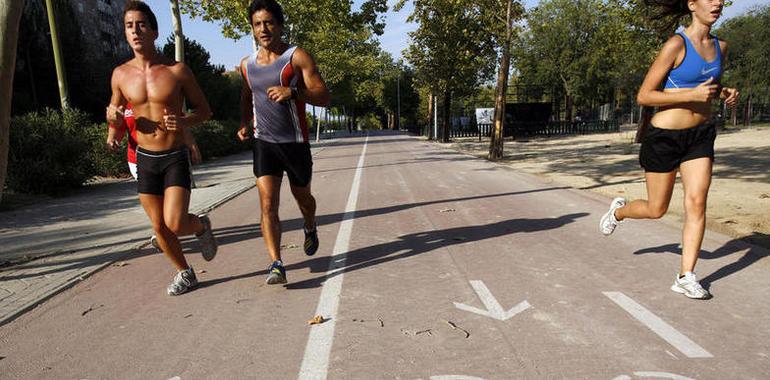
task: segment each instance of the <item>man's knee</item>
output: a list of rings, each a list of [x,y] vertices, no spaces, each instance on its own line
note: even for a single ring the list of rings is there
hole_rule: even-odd
[[[173,233],[178,235],[182,230],[184,226],[184,221],[179,217],[175,217],[171,218],[168,218],[165,222],[165,226]]]
[[[279,201],[276,199],[269,198],[267,199],[261,200],[260,204],[261,206],[261,211],[263,215],[276,216],[278,213],[279,205]]]

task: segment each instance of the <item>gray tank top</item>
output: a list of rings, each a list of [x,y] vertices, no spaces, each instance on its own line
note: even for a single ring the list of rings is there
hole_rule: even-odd
[[[277,59],[269,65],[258,65],[256,60],[258,52],[248,58],[246,64],[246,78],[252,92],[254,137],[267,142],[276,143],[308,143],[308,132],[305,111],[305,104],[293,99],[282,102],[276,102],[268,98],[267,91],[272,86],[296,87],[299,79],[299,73],[295,73],[290,61],[297,46],[291,46]]]

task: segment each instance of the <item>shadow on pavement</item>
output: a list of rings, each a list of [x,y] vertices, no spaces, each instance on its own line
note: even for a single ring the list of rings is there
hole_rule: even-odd
[[[446,247],[461,244],[471,243],[517,233],[529,233],[549,230],[559,228],[589,214],[585,213],[577,213],[554,218],[532,219],[515,219],[477,226],[469,226],[453,228],[437,231],[427,231],[401,236],[395,241],[357,249],[347,253],[344,265],[340,265],[339,270],[330,274],[294,283],[289,283],[285,287],[289,289],[300,289],[318,287],[328,278],[344,273],[362,269],[396,260],[407,258]],[[329,268],[331,258],[327,256],[287,266],[289,270],[305,267],[309,267],[312,273],[325,273]]]
[[[722,267],[700,280],[701,285],[708,290],[711,284],[721,279],[738,272],[750,266],[760,260],[770,255],[770,251],[756,245],[748,244],[747,241],[752,242],[766,242],[770,239],[770,235],[755,232],[751,235],[740,239],[735,239],[728,242],[713,252],[702,250],[699,258],[707,260],[715,259],[727,256],[742,251],[747,250],[744,254],[735,261]],[[681,247],[677,244],[668,244],[660,246],[647,248],[634,252],[635,255],[654,253],[672,253],[677,255],[681,255]]]
[[[348,252],[346,256],[346,262],[334,272],[328,275],[324,273],[330,269],[331,256],[318,257],[286,266],[288,271],[304,268],[309,268],[311,273],[323,273],[325,275],[285,285],[286,289],[301,289],[319,287],[329,277],[389,262],[414,256],[448,246],[470,243],[517,233],[528,233],[556,229],[588,215],[587,213],[577,213],[554,218],[532,219],[515,219],[477,226],[460,227],[437,231],[428,231],[400,236],[396,241],[365,247]],[[224,282],[268,274],[266,269],[258,271],[209,281],[200,284],[201,287],[216,285]]]

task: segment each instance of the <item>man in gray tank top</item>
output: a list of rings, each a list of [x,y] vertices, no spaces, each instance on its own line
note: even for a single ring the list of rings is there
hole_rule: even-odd
[[[309,256],[315,254],[319,245],[315,220],[316,202],[311,192],[312,164],[305,111],[306,102],[317,106],[329,106],[329,92],[312,57],[303,49],[286,44],[281,38],[283,31],[284,17],[282,7],[274,0],[254,0],[249,7],[249,21],[259,48],[257,52],[243,59],[240,68],[244,81],[241,97],[241,127],[237,133],[242,142],[253,138],[254,172],[260,197],[262,234],[272,261],[268,271],[267,284],[278,284],[287,282],[280,251],[281,229],[278,214],[280,189],[284,171],[288,176],[292,193],[303,215],[305,236],[304,251]]]

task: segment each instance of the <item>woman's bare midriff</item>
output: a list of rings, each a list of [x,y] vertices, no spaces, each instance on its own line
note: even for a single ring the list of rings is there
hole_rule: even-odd
[[[671,106],[662,106],[650,121],[654,127],[662,129],[686,129],[695,127],[708,121],[710,117],[711,107],[711,102],[693,102],[689,103],[684,103]],[[664,89],[663,91],[669,93],[688,91],[691,89]]]

